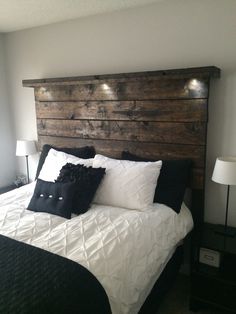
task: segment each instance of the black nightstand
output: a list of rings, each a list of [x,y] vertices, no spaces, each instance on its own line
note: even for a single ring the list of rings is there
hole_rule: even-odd
[[[2,194],[8,192],[17,188],[18,187],[14,184],[11,185],[3,187],[0,188],[0,194]]]
[[[204,223],[202,227],[193,235],[193,250],[191,268],[191,285],[190,308],[191,310],[196,311],[203,306],[210,306],[220,310],[224,313],[236,313],[236,237],[225,237],[215,232],[217,229],[217,225],[206,223]],[[199,258],[200,248],[206,248],[220,253],[220,265],[218,268],[204,264],[199,262]]]

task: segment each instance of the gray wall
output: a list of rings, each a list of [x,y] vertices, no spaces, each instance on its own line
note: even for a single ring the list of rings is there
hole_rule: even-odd
[[[13,125],[10,114],[10,108],[8,103],[7,90],[6,78],[5,59],[5,53],[4,36],[0,33],[0,149],[1,153],[0,164],[0,187],[6,186],[12,183],[15,177],[15,149],[13,137]]]
[[[222,155],[236,155],[236,143],[235,139],[236,129],[236,21],[235,17],[236,7],[236,0],[168,0],[156,4],[109,14],[100,15],[23,31],[7,34],[6,39],[8,82],[10,89],[10,100],[14,114],[13,118],[17,137],[37,138],[33,90],[28,88],[22,88],[21,83],[22,79],[34,79],[38,78],[140,71],[200,66],[215,65],[222,69],[222,76],[220,80],[212,82],[210,100],[210,113],[208,139],[206,190],[206,205],[205,220],[219,223],[224,221],[225,187],[211,182],[211,176],[216,156]],[[232,189],[231,198],[230,223],[236,225],[236,211],[233,205],[236,200],[236,187]]]

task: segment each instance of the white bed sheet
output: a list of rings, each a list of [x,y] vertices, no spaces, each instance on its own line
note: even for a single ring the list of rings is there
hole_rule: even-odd
[[[103,286],[108,296],[113,314],[137,313],[151,290],[155,282],[173,253],[177,245],[193,227],[192,215],[184,204],[179,215],[165,205],[155,204],[144,212],[99,205],[92,205],[90,210],[86,213],[68,220],[57,216],[45,213],[35,213],[26,209],[35,187],[35,182],[23,187],[4,194],[0,196],[0,234],[32,245],[62,256],[81,264],[94,274]]]

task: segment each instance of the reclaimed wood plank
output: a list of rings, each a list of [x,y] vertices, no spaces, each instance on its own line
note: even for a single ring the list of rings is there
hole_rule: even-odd
[[[39,150],[41,150],[44,144],[49,144],[58,147],[79,147],[88,145],[89,146],[94,146],[97,153],[109,156],[115,158],[121,158],[121,151],[128,151],[134,154],[155,160],[164,159],[190,159],[193,161],[194,167],[199,168],[204,168],[205,146],[193,145],[172,144],[160,143],[139,142],[127,141],[117,141],[93,139],[86,139],[66,137],[43,136],[39,135]]]
[[[95,83],[75,85],[71,85],[59,86],[55,85],[35,88],[35,99],[38,101],[65,101],[112,100],[147,100],[170,99],[181,99],[204,98],[208,98],[208,88],[209,80],[204,78],[196,78],[192,79],[188,78],[180,79],[173,78],[159,79],[154,80],[151,78],[147,79],[141,79],[137,81],[112,82],[102,83]]]
[[[204,149],[202,146],[202,151],[199,151],[199,146],[187,145],[163,144],[146,143],[136,142],[118,141],[100,140],[96,139],[92,140],[88,139],[70,138],[55,137],[45,136],[39,136],[39,150],[45,144],[49,144],[53,145],[57,147],[79,147],[87,145],[95,147],[97,153],[105,155],[112,158],[121,158],[121,154],[122,150],[128,150],[132,153],[148,158],[157,159],[155,160],[164,159],[181,159],[190,158],[194,161],[190,187],[196,189],[203,189],[204,185],[204,167],[197,168],[203,164],[204,164]]]
[[[122,140],[132,141],[151,142],[173,143],[186,144],[193,144],[204,145],[206,132],[206,123],[202,122],[185,123],[171,122],[159,122],[125,121],[89,120],[64,120],[42,119],[37,119],[38,134],[43,135],[84,138],[99,139]]]
[[[36,111],[38,119],[70,119],[74,120],[78,119],[97,120],[113,120],[158,121],[180,121],[184,122],[207,121],[207,99],[198,99],[192,100],[168,100],[132,101],[89,101],[67,102],[36,102]]]

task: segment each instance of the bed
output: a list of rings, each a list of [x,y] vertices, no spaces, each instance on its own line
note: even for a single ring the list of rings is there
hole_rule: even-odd
[[[172,210],[162,205],[155,205],[145,212],[99,205],[93,205],[87,213],[75,217],[70,220],[45,213],[37,213],[26,210],[34,188],[34,182],[29,185],[20,189],[16,193],[12,191],[1,197],[1,215],[0,219],[1,233],[3,235],[67,258],[85,267],[94,274],[104,288],[108,296],[111,307],[113,313],[137,313],[160,273],[172,255],[179,242],[193,228],[190,213],[184,205],[179,215],[175,215]],[[147,242],[153,243],[148,247]],[[158,238],[158,243],[153,240]]]
[[[208,99],[210,78],[219,77],[220,70],[215,67],[198,68],[70,78],[31,80],[23,80],[23,87],[34,87],[38,131],[39,149],[45,144],[50,144],[59,149],[86,146],[93,146],[98,154],[120,159],[122,151],[146,160],[191,160],[193,164],[191,174],[191,180],[187,183],[192,193],[190,210],[183,204],[179,213],[174,212],[170,207],[159,203],[150,204],[145,211],[94,203],[86,213],[67,219],[46,213],[33,212],[26,209],[35,187],[35,182],[1,196],[0,234],[4,237],[3,242],[9,239],[16,242],[3,244],[14,248],[17,244],[24,245],[24,250],[28,252],[28,247],[37,248],[36,259],[41,259],[41,252],[51,253],[48,258],[60,257],[63,265],[68,260],[83,267],[82,272],[88,270],[95,278],[92,285],[97,287],[88,298],[89,290],[77,300],[76,293],[73,300],[75,308],[70,308],[70,313],[110,313],[153,313],[163,294],[172,282],[179,268],[182,254],[182,241],[193,227],[193,220],[196,227],[202,222],[204,207],[204,185]],[[48,307],[48,313],[63,313],[68,305],[66,298],[60,298],[64,303],[55,309]],[[75,281],[66,294],[74,295],[68,292],[83,288],[77,286]],[[93,303],[98,306],[89,310],[82,307]],[[37,302],[32,305],[36,314],[35,305],[40,308]],[[85,304],[78,310],[80,305],[83,299]]]

